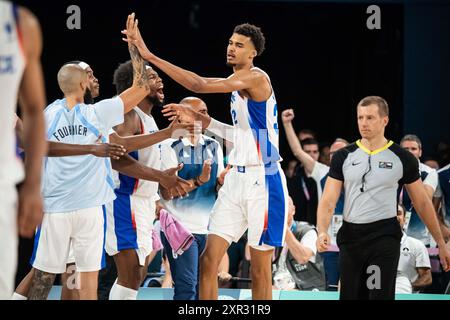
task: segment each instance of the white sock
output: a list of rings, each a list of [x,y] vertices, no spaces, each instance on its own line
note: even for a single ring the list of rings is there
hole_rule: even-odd
[[[112,287],[110,291],[109,298],[109,300],[136,300],[137,298],[138,291],[133,289],[127,288],[123,286],[117,284],[117,280]]]
[[[12,298],[11,296],[11,300],[27,300],[29,299],[25,296],[19,294],[15,292],[14,291]]]

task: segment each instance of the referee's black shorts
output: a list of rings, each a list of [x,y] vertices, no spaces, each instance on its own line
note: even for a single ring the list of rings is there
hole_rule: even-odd
[[[337,235],[337,242],[340,252],[340,300],[368,299],[370,300],[385,299],[395,300],[395,287],[397,270],[400,253],[400,245],[402,236],[402,232],[396,217],[387,219],[365,224],[357,224],[344,222]]]

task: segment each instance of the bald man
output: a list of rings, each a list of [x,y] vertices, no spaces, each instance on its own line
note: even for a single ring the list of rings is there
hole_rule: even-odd
[[[216,190],[223,182],[224,169],[223,162],[223,153],[219,143],[215,140],[202,134],[194,133],[189,136],[180,140],[168,139],[161,146],[161,156],[163,169],[183,163],[183,168],[178,172],[178,176],[193,183],[187,196],[182,198],[177,198],[165,190],[161,192],[163,198],[162,203],[172,215],[176,217],[187,230],[193,234],[195,240],[188,250],[177,257],[171,253],[176,248],[172,248],[169,236],[166,237],[165,233],[161,231],[161,239],[168,256],[172,277],[174,281],[174,300],[197,300],[199,296],[199,258],[205,247],[208,230],[209,218],[216,199]],[[194,97],[184,98],[180,103],[204,115],[208,114],[207,105],[201,100]],[[184,114],[181,120],[187,122],[195,121]]]
[[[32,286],[29,293],[29,299],[46,299],[56,274],[64,273],[71,243],[77,269],[80,274],[80,299],[97,299],[97,273],[102,267],[105,228],[104,219],[104,205],[115,199],[110,159],[86,155],[57,158],[45,158],[45,173],[43,181],[44,214],[43,221],[36,234],[35,241],[36,248],[32,258],[32,264],[35,270]],[[84,97],[89,85],[87,72],[78,64],[66,64],[59,70],[57,78],[59,86],[64,95],[64,99],[55,101],[45,109],[45,119],[48,130],[47,139],[51,141],[80,144],[92,144],[96,142],[108,142],[109,132],[112,127],[123,122],[124,114],[128,112],[150,92],[152,83],[145,69],[144,62],[134,46],[128,45],[133,64],[133,85],[115,98],[103,100],[93,105],[84,105]],[[131,32],[135,26],[129,17],[126,28]]]

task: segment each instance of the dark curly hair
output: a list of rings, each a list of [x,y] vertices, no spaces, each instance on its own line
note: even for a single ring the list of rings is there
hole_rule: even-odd
[[[246,23],[236,26],[233,32],[250,38],[252,42],[255,47],[258,56],[262,54],[265,48],[265,38],[260,28],[254,25],[247,23]]]
[[[120,64],[114,72],[113,79],[113,84],[115,85],[117,94],[119,95],[120,94],[124,91],[132,86],[133,82],[133,66],[131,60],[129,60],[125,62]]]

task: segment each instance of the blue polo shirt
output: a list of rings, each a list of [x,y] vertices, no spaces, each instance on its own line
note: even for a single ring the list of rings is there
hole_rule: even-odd
[[[216,186],[217,178],[224,169],[223,160],[223,152],[219,142],[202,134],[196,145],[193,145],[189,139],[185,138],[180,140],[168,139],[161,144],[161,152],[162,170],[176,167],[179,163],[183,163],[183,168],[178,172],[178,176],[186,180],[193,179],[199,176],[202,171],[204,161],[210,159],[212,162],[210,180],[206,183],[190,192],[188,196],[167,201],[161,199],[162,204],[166,207],[168,211],[176,217],[181,223],[185,227],[192,233],[197,234],[206,234],[208,231],[209,217],[217,197]]]

